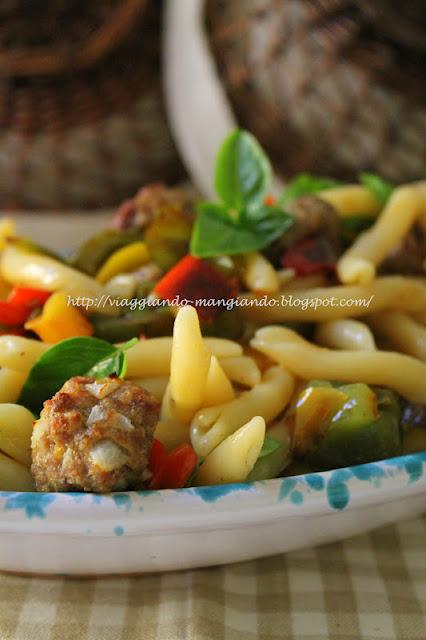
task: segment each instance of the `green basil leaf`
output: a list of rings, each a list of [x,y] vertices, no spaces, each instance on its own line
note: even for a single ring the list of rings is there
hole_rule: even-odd
[[[86,375],[97,378],[107,377],[111,375],[116,375],[124,379],[127,369],[127,360],[125,356],[125,351],[138,342],[138,338],[133,338],[126,343],[120,346],[115,348],[113,353],[98,362],[84,373]]]
[[[307,173],[303,173],[298,175],[288,184],[279,200],[279,204],[284,205],[301,196],[315,194],[323,190],[337,186],[341,183],[327,178],[317,177],[311,175]]]
[[[190,250],[193,255],[202,258],[208,258],[223,255],[235,255],[263,249],[285,232],[293,222],[293,217],[280,210],[266,207],[264,217],[257,217],[243,211],[240,222],[234,222],[230,216],[226,217],[226,211],[222,206],[209,203],[202,203],[198,208],[199,213],[193,231]]]
[[[225,205],[229,208],[233,208],[239,211],[244,207],[256,206],[262,203],[270,185],[272,172],[269,160],[256,139],[249,132],[236,129],[224,141],[217,155],[215,170],[215,190]]]
[[[361,173],[360,180],[361,184],[371,191],[371,192],[381,204],[385,205],[389,199],[395,187],[394,185],[375,174],[369,173]]]
[[[85,375],[92,375],[97,378],[114,373],[121,376],[125,368],[124,350],[127,345],[118,348],[107,342],[93,337],[77,337],[64,340],[48,349],[33,365],[23,386],[18,402],[36,414],[40,412],[44,401],[52,397],[63,385],[69,379],[74,376]],[[100,366],[96,375],[92,371],[102,363],[108,363],[108,365]]]
[[[281,442],[275,439],[268,436],[265,436],[264,442],[261,450],[259,454],[258,459],[262,458],[272,453],[278,449],[283,446]]]

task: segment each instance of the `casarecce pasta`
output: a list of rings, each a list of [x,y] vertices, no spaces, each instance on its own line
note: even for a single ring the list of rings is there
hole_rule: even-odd
[[[302,469],[319,471],[383,459],[409,451],[411,444],[426,449],[426,182],[397,186],[371,174],[361,176],[360,183],[346,185],[308,175],[296,176],[278,198],[270,194],[268,162],[255,140],[244,131],[234,131],[219,154],[218,163],[236,148],[244,150],[218,169],[218,202],[196,203],[185,193],[158,185],[148,186],[114,216],[112,227],[93,236],[69,257],[57,256],[19,235],[10,219],[0,223],[0,389],[0,490],[75,491],[109,492],[130,489],[175,489],[186,486],[265,480]]]

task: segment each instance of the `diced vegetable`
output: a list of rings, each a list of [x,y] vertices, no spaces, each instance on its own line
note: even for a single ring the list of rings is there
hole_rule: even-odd
[[[341,391],[330,386],[308,386],[299,396],[296,404],[294,416],[290,423],[294,425],[293,440],[293,446],[294,450],[297,455],[304,455],[313,450],[328,428],[330,421],[333,417],[345,404],[348,399],[348,395]]]
[[[178,206],[164,206],[158,210],[153,220],[146,229],[143,237],[151,257],[154,262],[164,271],[170,268],[188,252],[189,244],[193,222],[191,216]]]
[[[196,301],[202,299],[209,301],[216,300],[228,300],[235,297],[236,291],[234,284],[226,279],[218,270],[207,261],[188,255],[178,262],[156,285],[155,292],[160,298],[171,301],[175,300],[178,295],[180,300],[197,307]],[[201,320],[205,322],[212,321],[223,311],[223,306],[198,306],[197,309]]]
[[[152,474],[150,485],[150,489],[176,489],[186,486],[197,465],[198,461],[197,455],[189,444],[184,444],[179,446],[168,454],[164,446],[159,440],[155,439],[150,453],[149,468]]]
[[[310,238],[299,241],[287,250],[284,254],[282,260],[282,266],[287,269],[293,269],[297,276],[305,276],[325,271],[335,272],[335,256],[330,244],[325,237],[320,236],[317,238]]]
[[[359,464],[382,459],[396,455],[400,452],[401,440],[399,421],[400,413],[398,401],[394,393],[387,390],[379,389],[375,392],[366,385],[360,383],[344,385],[338,388],[349,397],[344,407],[332,418],[317,446],[307,457],[307,461],[316,468],[327,469]]]
[[[282,420],[268,428],[266,434],[264,444],[261,451],[263,451],[267,442],[271,440],[278,444],[268,455],[259,456],[253,468],[247,477],[247,482],[269,479],[278,477],[290,461],[290,438],[288,429]]]
[[[149,261],[149,254],[146,243],[139,241],[130,244],[117,250],[107,258],[98,272],[96,278],[99,282],[103,284],[118,274],[128,273],[134,271],[145,264]]]
[[[71,305],[68,305],[67,295],[59,291],[51,295],[51,296],[45,304],[41,315],[29,321],[25,325],[26,329],[34,331],[44,342],[55,343],[65,339],[80,336],[91,336],[93,333],[93,327],[81,311]]]
[[[6,300],[0,300],[0,324],[8,326],[20,326],[24,324],[34,309],[41,307],[50,296],[50,292],[37,289],[18,287],[14,287],[10,292]]]
[[[142,239],[141,233],[134,230],[121,231],[117,230],[107,229],[89,238],[79,249],[71,260],[72,266],[81,271],[89,275],[94,276],[109,256],[119,249],[129,244]]]
[[[168,307],[162,308],[147,308],[143,310],[129,313],[122,317],[114,318],[98,315],[91,316],[95,336],[113,343],[125,341],[143,334],[147,337],[155,337],[167,335],[172,335],[174,317]]]
[[[403,454],[408,454],[426,451],[426,429],[421,428],[417,427],[412,429],[407,433],[403,436],[402,451]]]

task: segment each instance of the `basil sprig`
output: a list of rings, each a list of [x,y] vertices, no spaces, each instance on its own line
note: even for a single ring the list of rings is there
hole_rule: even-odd
[[[23,386],[18,402],[37,415],[41,410],[44,401],[52,397],[70,377],[87,375],[96,378],[100,378],[115,375],[124,377],[127,365],[125,351],[137,342],[136,338],[118,347],[98,338],[86,337],[77,337],[64,340],[48,349],[33,365]]]
[[[375,174],[371,173],[362,173],[360,176],[360,180],[361,184],[371,191],[371,192],[381,204],[385,205],[389,199],[394,189],[394,185]]]
[[[264,201],[270,187],[272,172],[268,158],[256,140],[250,133],[237,129],[227,137],[218,153],[216,160],[214,185],[221,202],[203,202],[198,205],[198,214],[192,233],[190,249],[192,254],[203,259],[223,255],[235,255],[263,249],[283,234],[293,223],[293,216],[283,211],[282,207],[266,205]]]
[[[296,176],[289,182],[279,200],[280,204],[284,206],[293,200],[301,196],[308,195],[313,195],[331,187],[339,186],[340,183],[331,179],[321,177],[317,177],[307,173],[303,173]]]

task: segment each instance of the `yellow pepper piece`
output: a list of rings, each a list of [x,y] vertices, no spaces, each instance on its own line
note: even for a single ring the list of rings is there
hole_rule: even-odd
[[[107,259],[98,272],[96,276],[96,280],[103,284],[118,274],[127,273],[134,271],[145,264],[149,261],[149,252],[145,242],[137,241],[117,250]]]
[[[52,294],[46,302],[43,308],[41,315],[29,321],[25,324],[25,328],[33,331],[39,336],[42,341],[50,343],[56,343],[68,338],[82,336],[91,336],[93,333],[93,327],[80,310],[68,304],[68,296],[64,293],[59,291]]]
[[[301,393],[296,404],[293,445],[298,454],[302,455],[310,451],[323,434],[324,428],[330,420],[344,405],[348,398],[345,393],[337,389],[330,387],[308,387]]]
[[[16,225],[12,218],[2,217],[0,220],[0,249],[3,249],[5,246],[8,238],[16,236]]]

